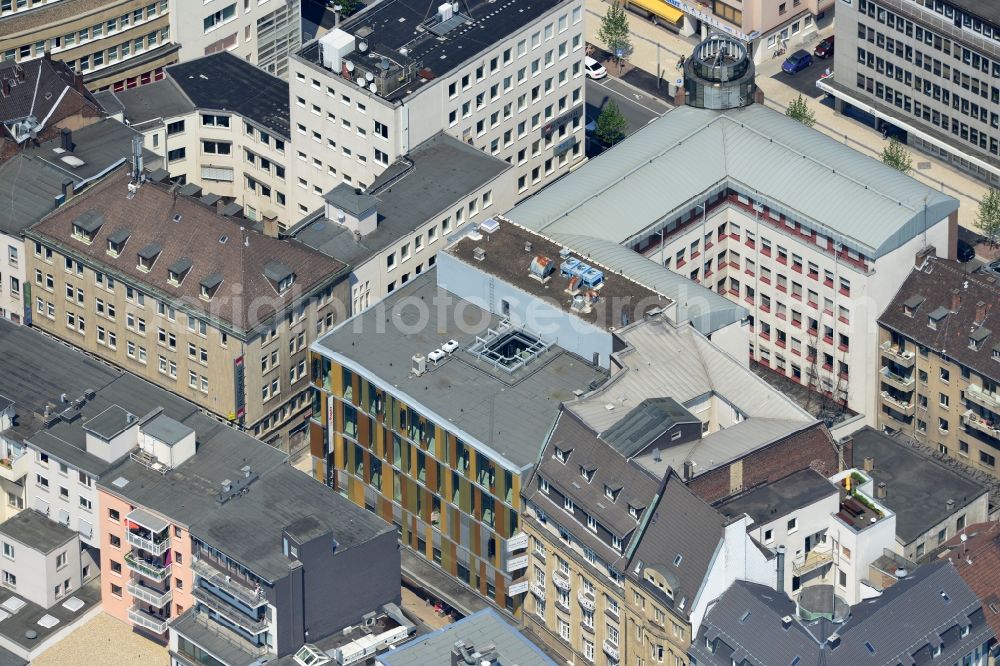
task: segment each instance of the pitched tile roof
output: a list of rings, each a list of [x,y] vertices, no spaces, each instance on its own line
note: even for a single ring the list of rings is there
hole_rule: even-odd
[[[27,232],[34,239],[53,244],[104,267],[109,274],[142,286],[153,296],[202,313],[206,317],[233,326],[237,333],[251,331],[301,298],[336,281],[347,273],[346,265],[293,241],[278,240],[244,227],[197,200],[177,195],[168,185],[146,181],[130,199],[126,194],[129,176],[123,168],[52,213]],[[82,216],[90,219],[97,212],[105,219],[88,244],[73,236],[73,223]],[[265,273],[265,267],[277,261],[295,273],[292,287],[281,293]],[[124,227],[132,232],[117,257],[107,254],[107,239]],[[185,257],[192,264],[180,284],[170,283],[167,268]],[[223,280],[209,302],[200,298],[201,282],[218,274]],[[154,259],[149,271],[138,266],[139,254]]]
[[[984,614],[993,631],[1000,637],[1000,523],[988,522],[968,526],[961,535],[957,535],[945,543],[941,557],[950,560],[960,575],[979,598],[983,605]],[[967,539],[964,543],[960,540],[963,535]]]
[[[994,350],[1000,350],[1000,280],[988,274],[970,274],[957,262],[931,256],[921,268],[912,271],[879,319],[879,323],[937,352],[942,353],[982,375],[1000,381],[1000,363],[993,359]],[[989,334],[982,338],[978,349],[970,348],[970,337],[977,332]],[[977,310],[985,309],[985,316],[981,322],[977,322]],[[937,318],[936,329],[929,326],[929,318]]]

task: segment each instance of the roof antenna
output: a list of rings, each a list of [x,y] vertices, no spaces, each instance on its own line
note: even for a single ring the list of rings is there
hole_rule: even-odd
[[[140,135],[136,134],[132,139],[132,156],[131,179],[128,185],[128,191],[127,198],[131,200],[135,195],[145,179],[143,172],[142,139]]]

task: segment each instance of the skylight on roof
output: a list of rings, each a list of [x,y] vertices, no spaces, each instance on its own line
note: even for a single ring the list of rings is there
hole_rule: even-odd
[[[122,489],[128,484],[128,480],[123,477],[117,477],[111,484],[117,488]]]
[[[865,645],[866,649],[872,654],[876,654],[876,651],[874,647],[870,642],[866,641],[864,645]]]

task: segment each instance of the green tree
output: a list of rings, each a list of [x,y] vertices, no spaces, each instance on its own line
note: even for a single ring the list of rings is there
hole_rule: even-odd
[[[632,52],[633,48],[631,41],[628,20],[624,7],[616,3],[610,5],[605,15],[601,20],[601,24],[597,34],[598,39],[602,41],[607,49],[615,58],[617,64],[620,68],[623,60],[627,59]]]
[[[895,137],[891,137],[888,144],[883,150],[881,156],[883,163],[903,173],[909,173],[912,168],[912,156],[904,147],[902,143]]]
[[[811,128],[815,123],[815,116],[813,111],[809,109],[807,102],[804,97],[800,94],[797,98],[790,103],[785,112],[785,115]]]
[[[991,244],[996,244],[1000,235],[1000,191],[990,188],[980,201],[975,221],[976,225],[988,239]]]
[[[364,6],[360,0],[339,0],[335,3],[341,7],[340,13],[342,18],[350,17]]]
[[[596,135],[605,145],[609,146],[613,145],[625,137],[628,127],[628,122],[617,105],[613,100],[608,100],[602,109],[597,119]]]

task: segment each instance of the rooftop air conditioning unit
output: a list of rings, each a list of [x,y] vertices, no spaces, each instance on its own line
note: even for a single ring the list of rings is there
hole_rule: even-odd
[[[453,339],[451,339],[444,343],[441,348],[445,353],[450,354],[454,353],[458,349],[459,345],[457,341]]]
[[[426,357],[422,354],[419,353],[412,356],[412,370],[414,375],[420,377],[426,370]]]
[[[482,261],[485,259],[486,253],[484,249],[480,247],[476,247],[473,251],[473,255],[474,259],[478,261]]]
[[[436,364],[440,361],[445,358],[446,354],[442,349],[438,348],[430,352],[427,356],[428,360],[429,360]]]

